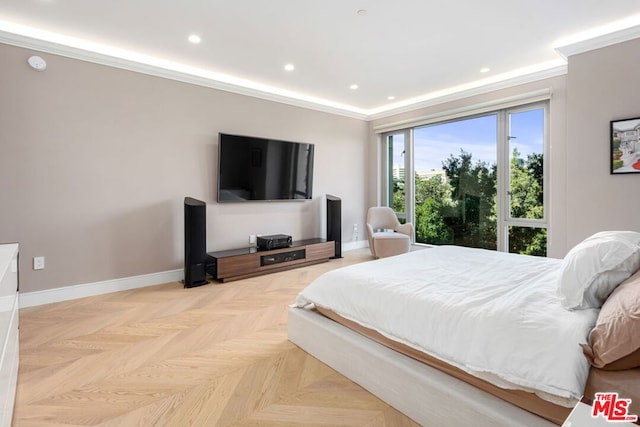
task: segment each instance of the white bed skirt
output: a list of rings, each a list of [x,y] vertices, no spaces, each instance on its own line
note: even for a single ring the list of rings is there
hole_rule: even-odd
[[[484,427],[509,426],[551,427],[555,424],[506,402],[449,375],[388,348],[314,312],[297,308],[290,308],[288,315],[288,336],[290,341],[364,388],[423,426],[437,427],[442,426],[471,426]]]

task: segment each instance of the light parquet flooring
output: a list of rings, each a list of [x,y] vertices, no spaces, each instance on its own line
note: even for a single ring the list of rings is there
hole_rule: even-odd
[[[345,258],[326,263],[224,284],[215,283],[185,290],[180,283],[172,283],[20,310],[20,364],[14,421],[15,426],[319,426],[417,426],[414,422],[341,375],[304,352],[287,340],[286,321],[288,307],[302,288],[320,274],[334,268],[372,259],[367,249],[348,252]]]

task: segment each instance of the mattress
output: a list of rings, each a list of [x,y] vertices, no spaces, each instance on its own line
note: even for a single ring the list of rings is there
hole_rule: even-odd
[[[342,268],[324,274],[301,292],[296,302],[299,307],[314,306],[330,310],[341,317],[373,331],[388,339],[409,347],[500,388],[534,393],[545,401],[567,408],[572,407],[582,397],[589,372],[589,365],[578,344],[586,343],[588,333],[594,325],[599,310],[567,311],[561,307],[555,291],[561,260],[525,256],[463,247],[443,246]]]

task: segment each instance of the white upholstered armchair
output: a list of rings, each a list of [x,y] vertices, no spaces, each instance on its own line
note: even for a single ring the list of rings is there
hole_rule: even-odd
[[[373,207],[369,209],[367,217],[367,228],[369,239],[369,243],[372,254],[375,258],[382,258],[409,252],[411,243],[411,237],[414,233],[414,227],[412,223],[401,224],[398,220],[393,210],[388,207]]]

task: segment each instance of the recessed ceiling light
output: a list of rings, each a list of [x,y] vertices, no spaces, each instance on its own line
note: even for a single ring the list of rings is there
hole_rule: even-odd
[[[195,34],[193,34],[188,37],[189,42],[193,43],[194,44],[199,44],[201,41],[201,37]]]
[[[480,69],[481,74],[482,73],[486,73],[490,71],[490,68],[486,67],[484,67]]]
[[[357,11],[357,14],[360,16],[365,16],[367,14],[367,10],[363,9],[361,9]]]
[[[295,66],[293,64],[289,63],[284,65],[284,69],[287,71],[291,71],[295,70]]]
[[[351,84],[349,88],[352,90],[356,90],[360,87],[356,84]]]
[[[395,96],[388,96],[387,99],[390,100],[395,100]]]

